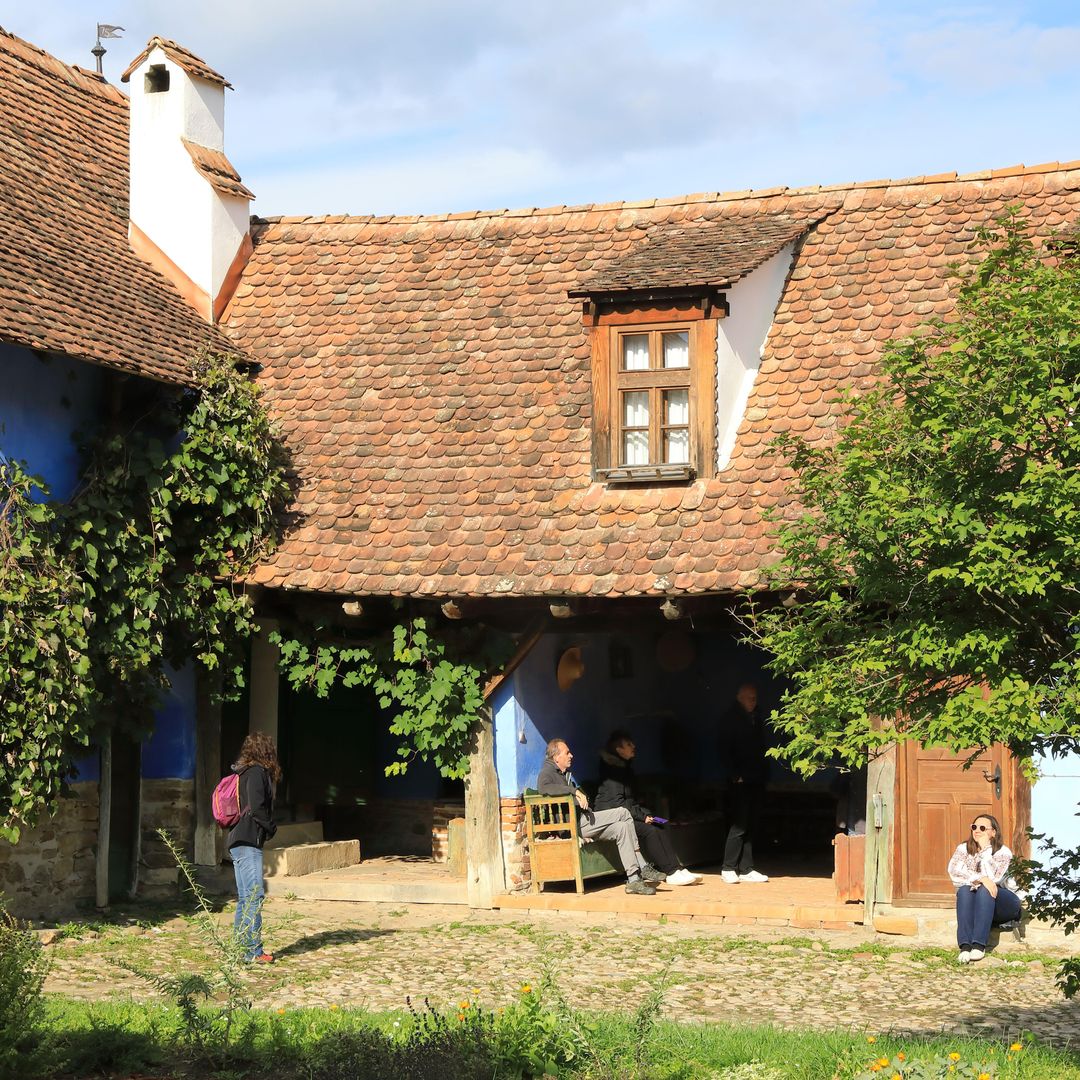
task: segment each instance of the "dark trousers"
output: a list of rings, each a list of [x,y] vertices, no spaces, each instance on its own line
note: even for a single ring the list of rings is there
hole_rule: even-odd
[[[663,827],[635,820],[634,824],[641,851],[649,863],[666,875],[675,873],[681,866],[672,848],[669,837]]]
[[[729,827],[725,846],[722,869],[743,874],[754,869],[752,842],[753,835],[756,830],[764,797],[764,788],[756,784],[732,784],[728,793]]]
[[[991,926],[1019,918],[1022,903],[1015,893],[1000,885],[995,899],[982,884],[976,891],[965,885],[958,888],[956,896],[957,924],[957,941],[960,948],[975,947],[985,950]]]

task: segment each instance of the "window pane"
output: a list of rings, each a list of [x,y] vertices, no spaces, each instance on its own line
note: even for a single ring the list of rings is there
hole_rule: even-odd
[[[622,369],[629,371],[649,369],[648,334],[629,334],[622,336]]]
[[[664,459],[666,463],[679,464],[689,464],[689,433],[688,429],[669,429],[665,434],[665,450]]]
[[[665,410],[664,424],[669,425],[689,425],[689,393],[688,389],[677,389],[664,392]]]
[[[624,415],[623,426],[628,428],[633,427],[649,427],[649,391],[635,391],[623,394],[623,411]]]
[[[666,332],[662,335],[663,343],[663,367],[668,368],[685,368],[689,366],[689,355],[688,330],[678,332]]]
[[[629,431],[624,433],[623,464],[628,466],[649,464],[649,436],[647,431]]]

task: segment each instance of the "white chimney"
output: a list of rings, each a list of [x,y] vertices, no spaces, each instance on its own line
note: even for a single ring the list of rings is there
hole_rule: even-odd
[[[230,298],[251,251],[248,204],[253,197],[223,153],[225,79],[192,53],[173,42],[155,36],[124,73],[121,81],[130,82],[130,240],[133,251],[171,279],[184,296],[208,321],[216,322]]]

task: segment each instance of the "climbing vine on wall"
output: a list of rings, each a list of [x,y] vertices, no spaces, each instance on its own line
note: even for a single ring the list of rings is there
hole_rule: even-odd
[[[396,624],[391,631],[359,642],[344,642],[334,637],[332,630],[310,630],[303,634],[274,632],[270,639],[280,647],[281,666],[294,690],[308,689],[325,698],[337,682],[346,687],[365,686],[375,691],[380,707],[392,715],[389,731],[400,739],[395,759],[385,767],[387,775],[403,774],[414,760],[431,761],[446,778],[459,779],[466,777],[473,727],[484,707],[484,687],[489,673],[497,670],[509,655],[511,646],[508,636],[480,630],[434,628],[421,616]]]
[[[1,475],[0,504],[11,502],[0,537],[0,598],[5,608],[0,620],[1,691],[9,685],[21,688],[21,699],[4,696],[0,788],[0,828],[10,839],[56,798],[70,771],[73,750],[86,745],[93,730],[109,727],[145,734],[160,692],[168,685],[168,667],[192,658],[219,674],[223,694],[230,695],[243,684],[243,643],[254,629],[254,613],[238,581],[276,542],[278,523],[288,495],[284,457],[251,382],[238,371],[232,358],[208,354],[196,363],[197,385],[177,398],[158,397],[123,410],[110,429],[85,447],[86,467],[81,487],[67,504],[32,503],[27,476],[15,465]]]
[[[38,805],[58,798],[70,753],[89,742],[88,703],[92,693],[87,626],[89,615],[87,590],[71,566],[58,552],[55,545],[56,513],[52,506],[35,500],[35,489],[41,486],[16,463],[0,460],[0,736],[0,793],[4,799],[0,835],[15,841],[18,835],[17,823],[31,816]]]

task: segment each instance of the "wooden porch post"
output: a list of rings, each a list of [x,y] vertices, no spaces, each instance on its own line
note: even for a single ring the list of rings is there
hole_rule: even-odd
[[[197,673],[195,798],[196,806],[194,861],[196,865],[215,866],[221,861],[218,850],[219,830],[212,816],[211,799],[213,790],[222,775],[221,750],[221,704],[213,700],[212,676],[200,667]]]
[[[866,928],[872,929],[876,905],[892,902],[892,869],[894,856],[896,769],[896,748],[894,744],[868,761],[864,886],[864,917]]]
[[[98,840],[96,854],[95,879],[96,907],[100,909],[109,907],[109,874],[113,771],[112,764],[112,728],[105,728],[100,736],[99,745],[100,760]]]
[[[249,711],[249,732],[261,731],[270,736],[276,743],[278,739],[279,667],[279,649],[268,641],[269,633],[277,627],[276,620],[261,620],[260,632],[252,639],[251,657]]]
[[[469,758],[469,773],[465,780],[467,872],[467,892],[469,907],[490,908],[493,897],[503,891],[504,879],[499,792],[494,756],[494,725],[492,713],[489,706],[474,728],[474,739]]]

